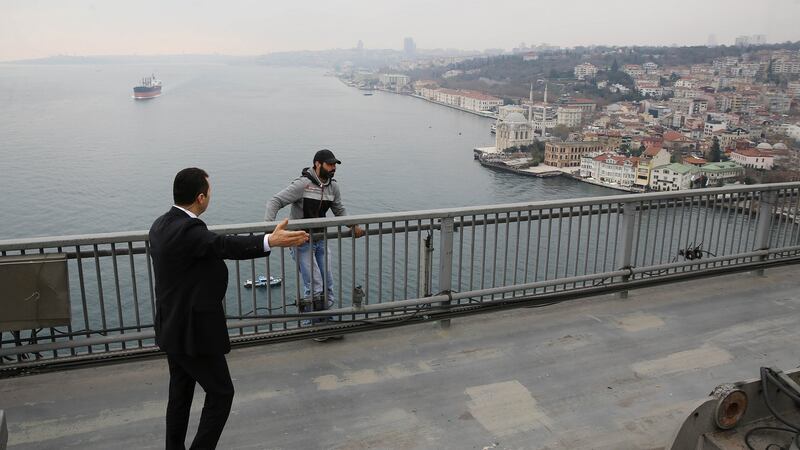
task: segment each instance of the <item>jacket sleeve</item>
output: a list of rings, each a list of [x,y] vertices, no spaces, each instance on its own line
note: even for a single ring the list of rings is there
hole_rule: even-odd
[[[192,256],[196,258],[207,258],[212,257],[238,260],[255,258],[270,254],[264,251],[264,234],[260,234],[249,236],[219,235],[209,230],[203,222],[198,219],[190,221],[185,232],[187,247]]]
[[[338,184],[334,184],[335,187],[334,192],[334,199],[331,205],[331,209],[335,216],[342,216],[346,215],[346,211],[343,205],[341,198],[341,194],[339,189]]]
[[[276,220],[277,213],[281,208],[298,201],[302,199],[305,187],[305,181],[299,177],[283,190],[276,194],[267,202],[266,206],[265,221],[271,222]]]

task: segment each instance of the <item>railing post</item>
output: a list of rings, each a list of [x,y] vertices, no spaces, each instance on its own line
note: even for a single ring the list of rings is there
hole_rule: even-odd
[[[443,218],[441,222],[440,241],[441,239],[440,249],[438,285],[439,293],[451,291],[452,286],[453,242],[454,226],[454,218]],[[441,328],[449,328],[450,324],[449,318],[440,321]],[[452,303],[446,300],[443,304],[448,305]]]
[[[755,250],[765,250],[769,249],[770,244],[773,210],[777,202],[777,191],[760,192],[759,199],[758,220],[756,229],[755,240]],[[764,276],[764,269],[757,269],[756,274],[760,276]],[[759,260],[763,261],[767,260],[768,256],[761,256]]]
[[[421,276],[419,280],[421,293],[423,297],[428,297],[432,295],[432,256],[434,251],[431,234],[430,234],[422,240],[420,244],[423,254],[422,261]]]
[[[620,251],[617,255],[617,269],[631,268],[633,245],[634,229],[636,218],[636,213],[635,202],[619,203],[619,208],[623,208],[622,217],[621,236],[618,237],[617,245],[621,245]],[[621,291],[618,298],[627,298],[629,291]],[[622,277],[623,282],[627,282],[631,276],[626,275]]]
[[[4,411],[0,409],[0,450],[6,450],[7,446],[8,438],[8,434],[7,423]]]

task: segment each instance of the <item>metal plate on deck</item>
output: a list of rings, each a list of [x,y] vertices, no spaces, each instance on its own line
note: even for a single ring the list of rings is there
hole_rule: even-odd
[[[7,331],[70,325],[70,306],[68,280],[67,259],[65,253],[51,254],[25,255],[0,257],[0,331]]]

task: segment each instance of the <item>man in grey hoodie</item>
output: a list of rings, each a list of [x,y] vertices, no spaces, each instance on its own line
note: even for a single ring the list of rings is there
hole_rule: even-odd
[[[329,149],[321,149],[314,155],[312,167],[304,168],[301,173],[291,184],[271,198],[266,204],[265,221],[275,221],[279,209],[291,204],[289,219],[324,218],[329,208],[337,216],[345,215],[345,209],[342,204],[340,192],[334,176],[338,164],[342,164]],[[297,260],[303,282],[305,302],[301,302],[301,312],[325,310],[333,306],[335,301],[329,253],[324,240],[318,239],[312,243],[307,242],[300,246],[290,249],[292,256]],[[355,238],[361,237],[365,232],[356,224],[350,228]],[[325,232],[323,228],[309,230],[309,232]],[[323,288],[327,295],[323,296]]]

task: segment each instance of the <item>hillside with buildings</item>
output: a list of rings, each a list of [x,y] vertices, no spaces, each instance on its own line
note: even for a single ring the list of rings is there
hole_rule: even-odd
[[[496,146],[479,152],[486,163],[519,167],[539,164],[590,182],[633,191],[676,190],[736,183],[791,181],[800,180],[800,44],[763,45],[761,35],[738,38],[736,47],[589,48],[524,50],[510,55],[472,57],[446,64],[430,61],[405,62],[382,71],[354,71],[345,77],[350,84],[414,95],[432,102],[496,118]],[[528,155],[528,162],[509,160],[523,158],[519,153],[545,145],[543,155]]]

